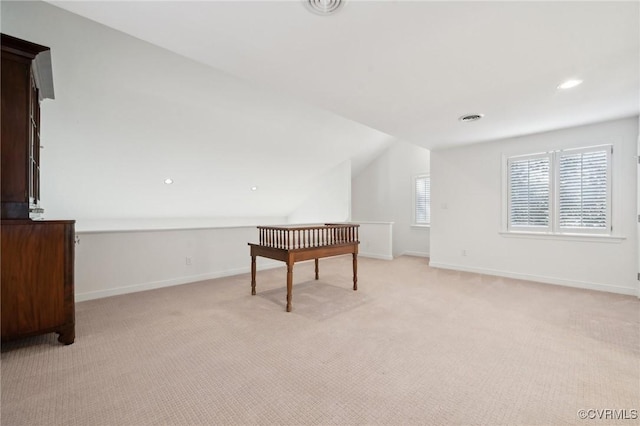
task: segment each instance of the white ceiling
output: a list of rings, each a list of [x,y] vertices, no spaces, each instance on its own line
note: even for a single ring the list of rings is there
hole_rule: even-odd
[[[192,2],[144,1],[112,2],[86,1],[50,1],[55,5],[269,89],[331,111],[398,138],[431,148],[470,143],[537,132],[639,114],[640,11],[638,2],[509,2],[351,1],[334,16],[312,15],[299,1],[202,1]],[[585,81],[575,89],[562,92],[555,89],[560,82],[575,76]],[[483,121],[462,124],[457,117],[470,113],[485,114]]]

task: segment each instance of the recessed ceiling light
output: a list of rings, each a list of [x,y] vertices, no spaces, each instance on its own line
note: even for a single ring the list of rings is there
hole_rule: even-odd
[[[174,181],[170,178],[168,178],[164,180],[164,183],[169,185],[170,184],[174,183],[172,182]]]
[[[482,117],[483,119],[484,114],[468,114],[460,117],[459,116],[459,121],[466,122],[470,122],[480,120]]]
[[[346,0],[303,0],[308,9],[312,12],[316,14],[323,15],[329,15],[334,13],[338,11],[344,4]]]
[[[575,79],[569,79],[557,86],[557,89],[569,89],[575,87],[579,85],[583,82],[583,80]]]
[[[256,186],[252,186],[251,189],[251,191],[255,191],[259,188]]]

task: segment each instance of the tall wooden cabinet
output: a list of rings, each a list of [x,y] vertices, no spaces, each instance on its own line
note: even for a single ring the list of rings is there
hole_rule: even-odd
[[[53,97],[53,83],[49,48],[2,34],[1,39],[2,60],[1,73],[0,205],[1,309],[1,337],[3,341],[33,335],[56,332],[61,343],[72,344],[75,338],[74,277],[74,221],[52,221],[38,220],[43,211],[40,204],[40,100]]]

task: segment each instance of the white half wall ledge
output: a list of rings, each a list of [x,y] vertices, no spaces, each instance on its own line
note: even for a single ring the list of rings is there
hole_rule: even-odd
[[[163,288],[172,286],[188,284],[225,277],[250,273],[251,267],[238,268],[196,275],[184,276],[172,279],[137,284],[90,292],[80,293],[75,293],[75,302],[79,302],[121,295]],[[274,261],[266,261],[262,266],[257,266],[257,271],[272,269],[283,267],[283,263]],[[250,278],[247,279],[247,294],[250,294],[251,288]]]
[[[182,231],[197,231],[221,229],[231,229],[248,228],[246,227],[197,227],[193,228],[187,227],[171,227],[173,228],[133,229],[118,229],[110,230],[106,229],[96,230],[79,230],[74,233],[79,236],[97,234],[115,234],[138,233],[154,233],[159,232]],[[255,228],[253,225],[251,228]]]
[[[545,284],[557,285],[561,286],[588,290],[592,290],[619,294],[640,297],[640,290],[634,288],[624,287],[607,284],[598,283],[565,279],[554,277],[543,276],[530,274],[516,273],[508,271],[480,268],[430,261],[429,267],[488,275],[522,280]]]
[[[137,228],[107,229],[85,230],[76,230],[75,233],[79,235],[100,234],[109,234],[132,233],[153,233],[158,232],[181,231],[200,231],[205,230],[230,229],[242,229],[249,228],[254,229],[261,225],[249,225],[247,226],[244,225],[240,226],[201,226],[197,227],[181,226],[162,228]],[[270,225],[274,227],[279,225]]]
[[[134,232],[146,232],[192,230],[222,229],[241,228],[254,228],[265,225],[274,225],[286,223],[286,217],[253,217],[231,218],[218,217],[206,218],[190,217],[192,218],[137,218],[115,219],[96,219],[76,218],[76,224],[75,229],[77,234],[119,233]]]
[[[379,225],[393,225],[394,223],[395,222],[379,221],[357,221],[355,220],[351,222],[357,224],[362,224],[364,225],[368,224]]]

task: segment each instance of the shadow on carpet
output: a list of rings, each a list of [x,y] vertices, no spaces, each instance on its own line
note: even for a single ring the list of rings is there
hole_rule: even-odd
[[[350,288],[340,287],[327,284],[321,281],[308,281],[293,285],[292,304],[293,309],[292,313],[316,320],[322,321],[353,310],[369,302],[372,299],[362,292],[354,291]],[[256,294],[276,304],[284,310],[286,306],[286,287],[263,291]]]

